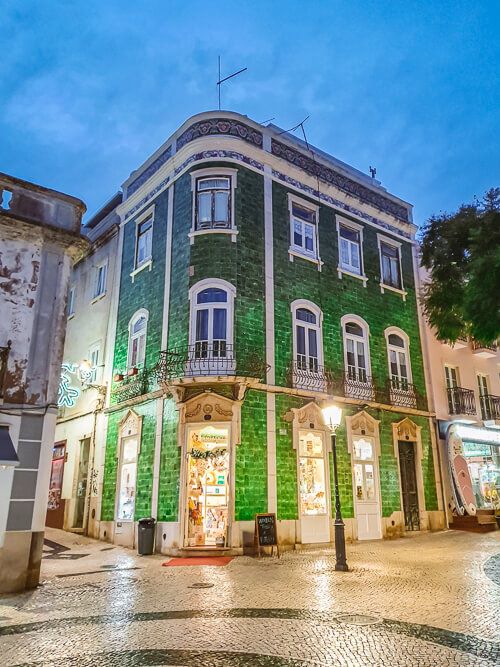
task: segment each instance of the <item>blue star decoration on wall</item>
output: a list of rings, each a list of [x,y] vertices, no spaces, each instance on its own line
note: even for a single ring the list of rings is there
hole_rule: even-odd
[[[78,367],[73,364],[63,364],[62,369],[58,392],[58,402],[57,400],[58,407],[66,407],[70,408],[74,406],[80,394],[80,390],[72,385],[72,378],[69,376],[77,374]]]

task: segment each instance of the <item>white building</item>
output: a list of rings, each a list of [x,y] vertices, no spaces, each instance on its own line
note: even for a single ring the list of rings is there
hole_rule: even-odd
[[[112,366],[112,308],[118,269],[118,239],[119,219],[115,210],[122,199],[121,193],[117,193],[84,225],[83,232],[91,243],[89,251],[74,267],[71,276],[68,301],[68,323],[64,351],[59,410],[55,436],[47,514],[47,525],[97,536],[99,509],[99,468],[105,444],[106,418],[103,410],[111,376],[105,371]]]
[[[42,555],[48,484],[57,410],[58,387],[66,325],[66,300],[72,265],[86,249],[87,243],[81,236],[80,228],[85,206],[81,200],[0,173],[0,452],[15,449],[15,458],[7,461],[0,455],[0,592],[13,592],[35,587],[38,583]]]

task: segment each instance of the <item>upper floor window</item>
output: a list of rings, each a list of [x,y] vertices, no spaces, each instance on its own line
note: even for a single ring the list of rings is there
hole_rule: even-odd
[[[142,309],[134,315],[129,324],[129,336],[128,359],[127,366],[130,368],[144,365],[146,350],[147,327],[149,314],[147,310]]]
[[[93,298],[96,298],[106,293],[107,271],[107,262],[95,268],[95,276],[94,291]]]
[[[340,268],[352,273],[362,275],[362,269],[361,242],[360,231],[352,228],[342,224],[339,227],[340,251]]]
[[[319,256],[318,225],[318,207],[311,204],[307,201],[299,198],[289,193],[288,198],[288,203],[290,219],[290,246],[289,251],[290,259],[293,260],[293,256],[297,256],[314,261],[321,267]]]
[[[196,230],[221,228],[226,229],[231,228],[232,224],[231,217],[231,177],[214,177],[212,178],[198,178],[196,182]]]
[[[293,372],[293,386],[300,386],[323,391],[325,382],[323,363],[322,336],[321,326],[322,314],[320,309],[313,303],[303,300],[298,300],[292,303],[294,357]]]
[[[202,280],[190,289],[191,309],[190,342],[190,360],[195,362],[192,371],[227,370],[227,364],[231,365],[233,358],[233,303],[235,292],[234,287],[224,280]]]
[[[137,268],[152,258],[152,243],[153,221],[153,217],[152,215],[137,224],[136,241],[136,250],[135,267]]]
[[[381,286],[389,287],[399,290],[403,289],[401,270],[401,251],[400,244],[394,241],[379,236],[380,267],[381,271]]]
[[[75,312],[76,289],[76,286],[71,286],[68,293],[67,310],[67,317],[72,316]]]
[[[385,332],[386,336],[390,376],[392,388],[405,391],[409,389],[409,385],[411,382],[411,369],[409,355],[409,341],[408,336],[401,331],[393,329],[390,329]]]
[[[349,319],[353,316],[344,316],[343,321],[344,351],[346,374],[348,380],[359,383],[366,383],[370,382],[370,366],[368,340],[368,331],[366,323],[361,318]]]

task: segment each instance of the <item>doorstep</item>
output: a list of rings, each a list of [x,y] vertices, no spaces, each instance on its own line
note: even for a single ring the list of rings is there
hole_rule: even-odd
[[[180,558],[187,558],[191,557],[196,558],[217,557],[228,556],[236,556],[243,555],[243,548],[226,547],[196,546],[198,547],[169,548],[162,551],[162,554]]]

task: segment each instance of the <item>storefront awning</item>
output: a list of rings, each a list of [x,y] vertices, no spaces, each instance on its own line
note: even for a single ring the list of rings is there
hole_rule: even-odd
[[[9,431],[9,427],[4,425],[0,425],[0,466],[5,466],[14,467],[19,465],[19,460],[11,437]]]

